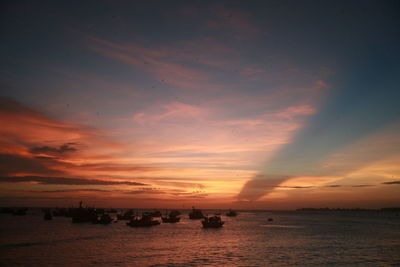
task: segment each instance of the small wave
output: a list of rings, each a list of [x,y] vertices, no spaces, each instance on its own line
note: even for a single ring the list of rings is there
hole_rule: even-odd
[[[283,225],[267,224],[264,224],[260,225],[260,227],[264,227],[279,228],[304,228],[304,226],[288,225]]]
[[[29,242],[15,243],[0,245],[0,248],[3,249],[11,248],[26,247],[37,246],[50,245],[60,243],[65,243],[77,241],[82,240],[91,240],[96,239],[107,238],[107,236],[85,236],[87,237],[70,238],[66,239],[54,240],[45,241],[33,242]]]
[[[0,245],[0,248],[4,249],[9,248],[27,247],[29,247],[37,245],[42,245],[47,243],[45,242],[25,242],[23,243],[16,243],[10,244]]]

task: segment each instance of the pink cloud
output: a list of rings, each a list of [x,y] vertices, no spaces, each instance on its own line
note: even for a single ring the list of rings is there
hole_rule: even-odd
[[[196,106],[183,103],[179,102],[172,102],[162,107],[163,111],[160,113],[152,113],[150,114],[142,112],[133,115],[133,119],[135,122],[142,123],[147,123],[168,122],[175,122],[180,123],[184,120],[197,120],[203,118],[208,114],[207,110],[201,108]]]
[[[261,107],[270,105],[269,101],[254,101],[259,99],[255,97],[248,103],[250,108],[259,105],[259,112],[251,114],[244,118],[238,119],[232,119],[232,113],[239,107],[243,108],[240,102],[225,104],[202,103],[201,107],[177,102],[172,102],[161,107],[155,106],[149,106],[145,111],[133,114],[134,132],[143,134],[139,142],[150,144],[156,140],[160,143],[147,149],[159,155],[151,157],[153,161],[166,162],[170,166],[184,164],[188,167],[194,168],[202,166],[207,167],[212,163],[216,168],[223,167],[237,168],[247,164],[247,168],[257,170],[257,164],[262,162],[281,146],[289,142],[296,131],[303,126],[305,119],[316,111],[313,107],[306,105],[295,105],[283,109],[280,107],[267,113]],[[168,154],[161,153],[169,150]],[[245,107],[243,114],[247,112]],[[191,155],[201,155],[194,157]]]
[[[207,88],[210,73],[183,66],[183,64],[171,63],[171,56],[174,57],[174,52],[164,49],[151,49],[140,47],[136,45],[121,45],[94,38],[89,38],[97,44],[97,45],[90,47],[94,50],[104,55],[131,65],[154,75],[157,80],[170,85],[186,89],[190,89]]]
[[[265,69],[258,67],[259,68],[251,66],[247,66],[243,68],[240,72],[240,74],[248,76],[251,76],[257,74],[265,73]]]
[[[298,116],[303,116],[312,115],[316,113],[316,109],[315,108],[308,105],[302,105],[298,106],[294,106],[286,108],[286,109],[279,112],[275,115],[279,118],[282,118],[291,119]]]

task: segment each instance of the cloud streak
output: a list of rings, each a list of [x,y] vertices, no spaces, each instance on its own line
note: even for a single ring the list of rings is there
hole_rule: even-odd
[[[387,182],[383,182],[382,184],[387,185],[400,185],[400,181],[391,181]]]
[[[35,147],[30,148],[30,152],[33,154],[39,154],[54,155],[58,155],[73,152],[77,151],[78,149],[74,147],[75,143],[68,143],[61,145],[58,147],[43,146]]]
[[[91,179],[76,178],[66,177],[52,177],[30,176],[22,176],[6,177],[2,176],[4,177],[0,177],[0,182],[7,183],[26,183],[35,182],[41,184],[64,185],[120,185],[139,186],[143,186],[148,185],[140,182],[122,181],[103,180]]]

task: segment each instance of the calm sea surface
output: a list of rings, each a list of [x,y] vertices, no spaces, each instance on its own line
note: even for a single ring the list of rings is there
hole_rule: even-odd
[[[54,217],[52,221],[44,221],[41,212],[37,210],[30,210],[26,216],[15,216],[7,214],[0,214],[0,266],[183,266],[400,266],[400,214],[395,212],[325,212],[321,211],[307,212],[303,211],[269,212],[240,212],[238,217],[228,218],[222,215],[225,225],[220,229],[202,229],[200,220],[188,220],[187,212],[183,214],[181,222],[174,224],[163,224],[149,228],[133,228],[126,226],[124,220],[108,225],[72,224],[70,218]],[[272,222],[268,220],[269,216],[273,218]]]

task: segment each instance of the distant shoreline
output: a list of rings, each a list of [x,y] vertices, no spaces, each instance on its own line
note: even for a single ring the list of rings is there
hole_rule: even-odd
[[[375,209],[357,208],[304,208],[296,209],[296,211],[393,211],[398,212],[400,211],[400,207],[384,207],[386,208]]]

